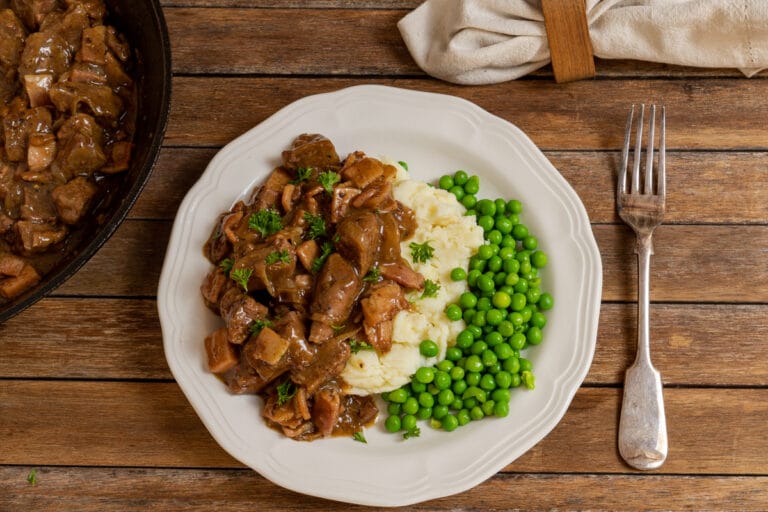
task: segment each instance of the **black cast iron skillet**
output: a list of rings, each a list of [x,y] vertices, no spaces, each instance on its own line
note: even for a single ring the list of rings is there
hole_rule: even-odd
[[[0,323],[17,314],[54,290],[79,270],[108,239],[122,222],[148,180],[158,155],[167,123],[171,91],[171,60],[170,43],[164,17],[158,0],[105,0],[110,14],[106,22],[126,36],[134,55],[134,67],[132,73],[137,85],[137,117],[131,166],[128,171],[111,177],[106,186],[106,194],[82,226],[70,234],[61,251],[61,257],[43,277],[40,283],[12,301],[0,304]]]

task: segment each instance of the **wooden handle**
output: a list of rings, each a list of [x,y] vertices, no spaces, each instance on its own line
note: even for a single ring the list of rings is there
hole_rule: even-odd
[[[593,53],[587,22],[585,0],[542,0],[541,3],[550,50],[552,64],[556,82],[560,83],[593,77],[595,72]]]

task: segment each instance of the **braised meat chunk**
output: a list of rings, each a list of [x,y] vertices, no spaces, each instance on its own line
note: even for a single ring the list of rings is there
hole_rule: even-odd
[[[11,298],[36,285],[67,251],[66,239],[80,228],[109,185],[109,175],[127,170],[130,166],[136,100],[130,46],[114,28],[104,24],[107,11],[103,0],[0,0],[0,254],[11,254],[21,258],[29,268],[21,276],[8,276],[2,281],[8,293],[0,292],[0,301]]]
[[[331,141],[319,134],[302,134],[282,154],[282,165],[271,171],[263,184],[255,188],[246,202],[239,202],[221,215],[203,251],[214,266],[202,282],[201,291],[205,304],[222,319],[224,325],[205,339],[210,371],[221,375],[233,393],[257,393],[264,399],[263,415],[267,424],[298,441],[356,432],[376,418],[378,412],[373,397],[350,395],[342,374],[355,346],[365,343],[383,355],[391,348],[395,315],[411,306],[405,296],[406,290],[423,288],[424,278],[401,257],[399,245],[415,231],[414,214],[392,196],[395,169],[356,150],[342,162]]]

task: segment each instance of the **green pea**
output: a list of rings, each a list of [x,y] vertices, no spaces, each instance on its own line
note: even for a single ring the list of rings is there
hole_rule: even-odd
[[[532,365],[531,361],[525,358],[519,358],[520,362],[520,368],[521,372],[529,371],[529,373],[532,369]]]
[[[401,412],[402,405],[398,403],[389,403],[387,407],[387,410],[388,414],[393,415],[399,415]]]
[[[479,311],[488,311],[493,308],[492,307],[491,299],[488,297],[480,297],[478,300],[476,308]]]
[[[432,407],[435,403],[435,397],[430,393],[424,391],[423,393],[419,393],[419,405],[423,407]]]
[[[497,372],[494,376],[496,383],[497,388],[502,389],[507,389],[511,387],[512,377],[510,373],[505,370]]]
[[[467,275],[467,281],[468,285],[472,287],[476,286],[476,281],[479,276],[482,275],[482,270],[478,269],[470,269],[470,270]]]
[[[493,347],[493,348],[498,360],[503,361],[511,357],[514,353],[512,347],[507,343],[502,343]]]
[[[473,373],[477,373],[483,371],[483,365],[481,360],[479,356],[475,354],[471,354],[473,355],[468,356],[464,367],[466,372]],[[468,380],[468,384],[472,385],[469,381],[471,375],[467,375],[466,378]]]
[[[487,349],[481,354],[480,354],[482,362],[485,367],[489,367],[495,364],[498,360],[496,353],[491,349]]]
[[[484,216],[494,216],[496,213],[496,207],[495,202],[489,199],[480,199],[476,205],[476,209]]]
[[[497,229],[491,229],[486,231],[485,238],[492,244],[499,246],[503,238],[502,233]]]
[[[432,417],[433,410],[432,407],[421,407],[418,411],[416,415],[417,418],[421,420],[426,420]]]
[[[417,394],[426,391],[427,387],[427,383],[418,382],[415,378],[411,381],[410,386],[411,391],[413,394]]]
[[[445,308],[445,313],[448,319],[453,321],[457,321],[462,319],[462,311],[460,307],[456,304],[450,304]]]
[[[510,411],[509,404],[508,402],[496,402],[493,409],[493,415],[500,418],[507,417]]]
[[[447,389],[451,384],[451,380],[450,375],[446,372],[439,370],[435,372],[435,378],[433,383],[438,390]]]
[[[495,288],[495,284],[492,277],[486,274],[483,274],[477,278],[476,286],[479,290],[484,291],[490,291]]]
[[[477,194],[479,191],[479,177],[473,175],[469,177],[467,181],[464,185],[465,192],[469,194]]]
[[[476,206],[477,200],[476,196],[472,194],[467,194],[465,188],[464,190],[465,194],[460,201],[461,203],[468,211],[473,210],[474,215],[474,207]]]
[[[446,359],[450,361],[455,362],[459,360],[462,356],[462,350],[458,347],[450,347],[446,349]]]
[[[527,342],[533,345],[537,345],[540,344],[543,338],[542,332],[540,328],[535,326],[531,326],[526,333]]]
[[[552,295],[546,292],[543,292],[539,300],[538,305],[539,309],[544,311],[549,310],[553,307],[554,303]]]
[[[493,255],[495,256],[490,257],[487,262],[487,266],[488,270],[495,273],[500,271],[502,267],[503,263],[502,259],[497,255]]]
[[[472,420],[477,421],[483,418],[484,418],[485,414],[480,406],[474,406],[470,411],[470,416]]]
[[[481,260],[486,260],[490,259],[493,255],[493,249],[490,244],[484,244],[479,247],[476,254],[477,258]]]
[[[436,357],[439,352],[439,348],[436,342],[426,339],[420,342],[419,349],[420,353],[425,357]]]
[[[496,384],[495,380],[493,376],[489,374],[484,374],[482,377],[479,385],[482,390],[490,391],[496,388]]]
[[[521,311],[525,307],[527,299],[523,293],[515,292],[511,297],[511,307],[513,311]]]
[[[507,338],[511,336],[514,332],[514,328],[515,328],[514,324],[510,321],[510,317],[515,313],[512,313],[507,316],[507,319],[503,320],[497,327],[497,331],[503,338]]]
[[[472,319],[472,325],[474,325],[480,327],[484,327],[486,324],[486,312],[484,311],[477,311]]]
[[[487,344],[484,340],[480,339],[480,340],[475,341],[470,348],[470,353],[474,355],[479,355],[488,348]]]
[[[511,234],[504,234],[500,246],[506,248],[515,248],[517,242]]]
[[[385,421],[385,427],[387,431],[393,433],[397,432],[401,430],[401,418],[397,415],[390,415]]]
[[[452,281],[464,281],[467,277],[467,271],[463,268],[457,267],[452,269],[450,273],[450,277]]]
[[[546,325],[547,321],[546,316],[542,313],[536,310],[532,315],[530,321],[532,325],[537,327],[541,329]],[[540,301],[542,299],[539,299],[539,303]]]
[[[538,246],[538,242],[537,238],[529,234],[529,235],[525,237],[522,241],[522,246],[527,250],[533,250],[537,248]]]
[[[503,370],[508,372],[513,375],[518,373],[520,371],[520,367],[519,358],[514,355],[504,360],[503,365]]]
[[[449,193],[453,194],[456,198],[459,202],[460,201],[464,198],[466,193],[463,187],[456,185],[452,186],[449,190],[448,188]]]
[[[507,293],[501,291],[497,291],[492,298],[492,303],[496,308],[503,309],[507,309],[511,304],[511,296]]]
[[[432,418],[439,420],[443,419],[449,412],[448,405],[438,404],[433,407],[432,414]]]
[[[464,328],[458,335],[456,339],[456,346],[462,348],[469,348],[474,342],[474,336],[470,330]]]
[[[456,417],[457,417],[458,425],[461,426],[468,424],[471,420],[470,414],[468,409],[464,408],[457,412]]]
[[[421,383],[426,384],[433,382],[435,375],[435,370],[431,367],[421,367],[416,371],[414,376],[417,382]]]
[[[405,414],[401,419],[401,426],[402,430],[410,431],[416,428],[417,424],[417,419],[415,415],[411,414]]]
[[[455,396],[452,390],[447,388],[440,391],[440,392],[437,396],[437,402],[442,405],[449,405],[455,400]]]
[[[465,366],[466,373],[465,376],[465,380],[468,386],[477,386],[482,378],[481,374],[478,372],[482,370],[482,362],[478,356],[473,356],[477,358],[477,365],[478,370],[474,371],[470,370],[469,367]]]
[[[494,409],[496,404],[493,400],[489,400],[487,401],[481,405],[481,407],[485,416],[492,416],[494,412]]]
[[[442,429],[449,432],[454,430],[458,427],[459,423],[457,417],[449,414],[442,419]]]
[[[501,215],[505,212],[506,208],[506,202],[505,200],[501,198],[497,198],[494,202],[496,206],[496,208],[497,214]]]
[[[535,389],[535,378],[533,373],[529,371],[521,371],[521,377],[522,381],[526,388],[531,389]]]
[[[449,374],[450,376],[453,381],[459,381],[463,379],[465,374],[465,369],[459,366],[454,366],[450,369]]]
[[[517,224],[513,227],[512,234],[516,240],[520,241],[527,237],[529,233],[527,226],[523,224]]]
[[[402,412],[406,414],[415,415],[419,408],[419,402],[416,397],[411,396],[406,399],[406,402],[402,406]]]
[[[508,258],[506,259],[502,258],[504,262],[503,264],[503,268],[507,275],[514,275],[518,273],[520,268],[520,262],[515,259]],[[513,283],[507,283],[510,284],[515,284]]]
[[[468,174],[463,170],[458,170],[454,173],[453,178],[453,182],[457,185],[463,186],[468,182],[469,178]]]
[[[508,388],[498,388],[493,390],[491,394],[491,398],[497,403],[502,402],[509,402],[511,397],[510,392]]]
[[[461,379],[463,380],[454,380],[454,381],[451,387],[452,391],[456,394],[459,395],[463,394],[466,390],[468,386],[468,385],[465,380]]]
[[[507,201],[507,206],[506,208],[508,212],[516,214],[520,214],[522,212],[523,206],[522,208],[522,203],[518,200],[514,199]]]
[[[439,178],[438,184],[439,188],[444,189],[442,190],[447,190],[451,189],[454,185],[454,181],[452,176],[448,175],[444,175]]]
[[[513,229],[513,224],[508,218],[504,217],[497,217],[495,221],[494,228],[499,231],[503,235],[510,234]]]
[[[445,359],[436,364],[436,368],[440,371],[448,373],[450,373],[450,370],[454,367],[454,363],[449,360]]]
[[[525,335],[519,332],[517,332],[511,336],[509,340],[510,347],[516,350],[519,350],[525,347],[526,341]]]
[[[504,314],[501,310],[497,309],[490,309],[486,314],[486,321],[488,325],[494,326],[498,326],[502,322],[504,318]]]
[[[520,278],[516,284],[514,286],[515,293],[524,294],[528,291],[529,285],[528,280],[524,279],[525,278]]]
[[[487,215],[482,215],[477,218],[477,224],[486,232],[487,232],[493,229],[494,221],[494,217]]]
[[[400,404],[404,403],[408,397],[408,391],[403,388],[399,388],[394,390],[389,393],[389,401]]]
[[[496,331],[492,331],[485,336],[485,341],[488,347],[494,347],[504,342],[504,338],[500,332]]]

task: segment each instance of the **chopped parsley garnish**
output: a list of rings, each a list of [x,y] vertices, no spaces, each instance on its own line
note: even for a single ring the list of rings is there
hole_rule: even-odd
[[[324,242],[321,247],[321,252],[319,256],[313,261],[311,271],[315,274],[319,272],[322,267],[327,259],[333,251],[334,247],[330,242]]]
[[[322,172],[318,175],[318,180],[320,183],[328,193],[333,193],[333,186],[341,180],[339,174],[333,171],[326,171]]]
[[[420,431],[419,427],[415,427],[403,433],[403,439],[408,439],[412,438],[419,437],[421,432]]]
[[[256,319],[249,327],[249,332],[255,336],[259,334],[263,328],[268,327],[272,327],[273,322],[267,319]]]
[[[414,263],[421,262],[425,262],[430,259],[431,259],[434,253],[434,248],[430,245],[428,240],[425,243],[419,244],[415,242],[411,242],[409,245],[411,252],[412,258]]]
[[[304,181],[308,181],[311,176],[312,172],[312,168],[308,167],[301,167],[296,170],[297,174],[296,178],[290,181],[291,184],[298,184]]]
[[[291,380],[287,380],[278,385],[276,389],[277,393],[277,401],[278,405],[282,405],[289,401],[297,393],[297,389]]]
[[[368,444],[367,443],[367,441],[362,431],[358,431],[353,433],[353,440],[359,442]]]
[[[398,161],[398,163],[401,167],[407,171],[409,170],[407,162],[403,161]]]
[[[267,255],[265,259],[265,264],[270,265],[279,262],[285,263],[289,263],[291,260],[290,253],[286,250],[282,250],[278,251],[274,251]]]
[[[370,282],[378,282],[381,275],[381,269],[378,267],[372,267],[366,274],[363,279],[363,281]]]
[[[424,288],[423,292],[421,296],[422,299],[430,297],[436,297],[438,292],[441,287],[441,285],[427,278],[424,283]]]
[[[307,235],[308,239],[315,239],[326,235],[326,226],[325,221],[321,215],[316,215],[309,212],[304,212],[304,219],[307,223]]]
[[[229,277],[239,284],[247,292],[248,290],[248,282],[250,278],[253,273],[253,269],[249,268],[238,268],[240,269],[230,270]]]
[[[27,482],[31,485],[36,485],[37,481],[37,469],[33,468],[29,473],[27,476]]]
[[[352,338],[349,342],[351,349],[352,354],[356,354],[362,350],[372,350],[373,346],[369,343],[364,341],[359,341]]]
[[[219,263],[219,267],[223,270],[224,274],[228,276],[234,264],[234,260],[230,258],[226,258],[220,262]]]
[[[278,212],[273,209],[269,208],[260,210],[254,213],[249,217],[248,224],[250,229],[257,231],[264,237],[271,235],[283,229],[282,220]]]

